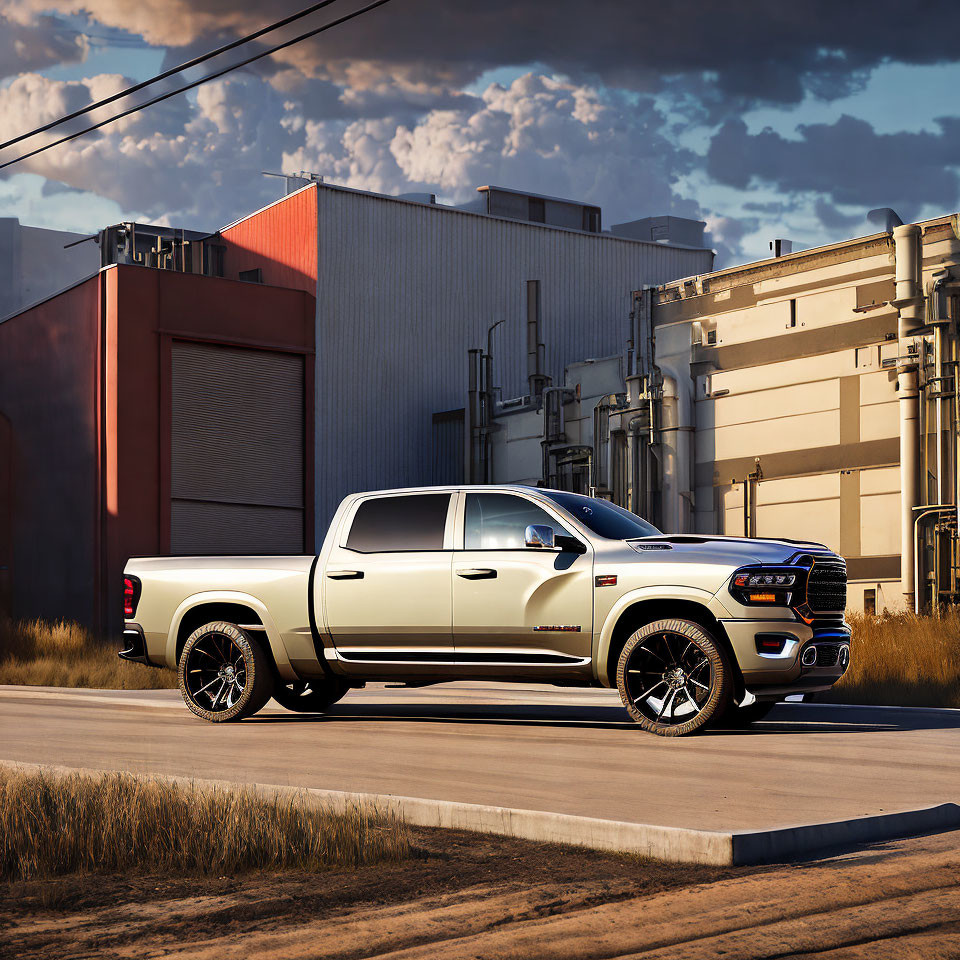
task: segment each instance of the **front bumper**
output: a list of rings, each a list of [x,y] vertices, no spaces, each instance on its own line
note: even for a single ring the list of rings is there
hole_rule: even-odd
[[[722,625],[732,646],[742,673],[745,687],[759,699],[778,698],[791,694],[827,690],[841,678],[849,666],[850,629],[845,623],[826,626],[812,626],[793,620],[723,620]],[[785,642],[780,653],[758,653],[757,635],[782,637]]]

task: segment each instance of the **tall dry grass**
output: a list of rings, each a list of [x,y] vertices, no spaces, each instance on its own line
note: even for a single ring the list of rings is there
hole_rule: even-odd
[[[227,875],[250,870],[323,870],[405,860],[413,854],[405,823],[364,807],[336,813],[312,803],[305,793],[268,798],[246,789],[202,789],[116,773],[95,776],[36,773],[0,769],[0,880],[27,880],[71,873],[141,869],[183,874]]]
[[[177,686],[176,673],[120,660],[117,655],[120,646],[100,641],[78,624],[65,621],[50,622],[41,620],[21,621],[0,618],[0,684],[39,685],[112,689],[148,689],[173,688]]]
[[[908,614],[885,614],[879,617],[869,617],[857,614],[848,615],[853,629],[851,643],[851,666],[838,684],[821,698],[834,702],[888,705],[944,707],[960,708],[960,608],[945,608],[941,618]]]

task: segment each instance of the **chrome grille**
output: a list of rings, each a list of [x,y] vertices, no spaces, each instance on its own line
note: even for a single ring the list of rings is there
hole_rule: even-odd
[[[834,562],[816,562],[810,571],[807,581],[807,604],[813,613],[844,612],[846,605],[846,590],[847,576],[845,564]]]

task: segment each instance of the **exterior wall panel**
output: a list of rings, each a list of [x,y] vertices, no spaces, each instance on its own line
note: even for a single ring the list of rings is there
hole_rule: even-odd
[[[634,289],[710,268],[711,251],[683,249],[544,227],[322,186],[318,188],[319,268],[317,302],[317,522],[320,530],[343,495],[363,487],[380,488],[429,482],[432,413],[463,406],[467,388],[467,349],[486,346],[487,328],[503,319],[493,333],[494,375],[504,398],[527,393],[525,282],[540,280],[544,372],[560,385],[565,365],[623,351]]]
[[[240,272],[261,269],[264,284],[302,290],[312,295],[316,292],[317,268],[317,189],[311,185],[223,229],[221,234],[225,244],[224,267],[226,279],[239,279]]]
[[[13,613],[16,617],[72,618],[87,624],[95,622],[98,542],[98,421],[101,279],[97,275],[62,293],[5,321],[0,324],[0,412],[9,421],[8,477],[5,485],[11,500],[0,507],[9,512],[11,541],[6,551]]]

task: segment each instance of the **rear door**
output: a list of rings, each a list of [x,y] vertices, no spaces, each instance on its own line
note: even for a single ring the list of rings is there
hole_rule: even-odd
[[[339,656],[345,661],[360,664],[377,663],[451,662],[453,658],[451,577],[453,522],[450,492],[429,492],[366,497],[356,504],[328,558],[323,572],[326,621]]]
[[[453,559],[454,639],[457,663],[491,663],[563,666],[590,659],[593,623],[593,550],[585,540],[573,537],[555,514],[520,494],[467,492],[461,497],[464,502],[461,539]],[[531,524],[549,525],[558,537],[572,537],[586,548],[586,553],[525,547],[525,528]]]

